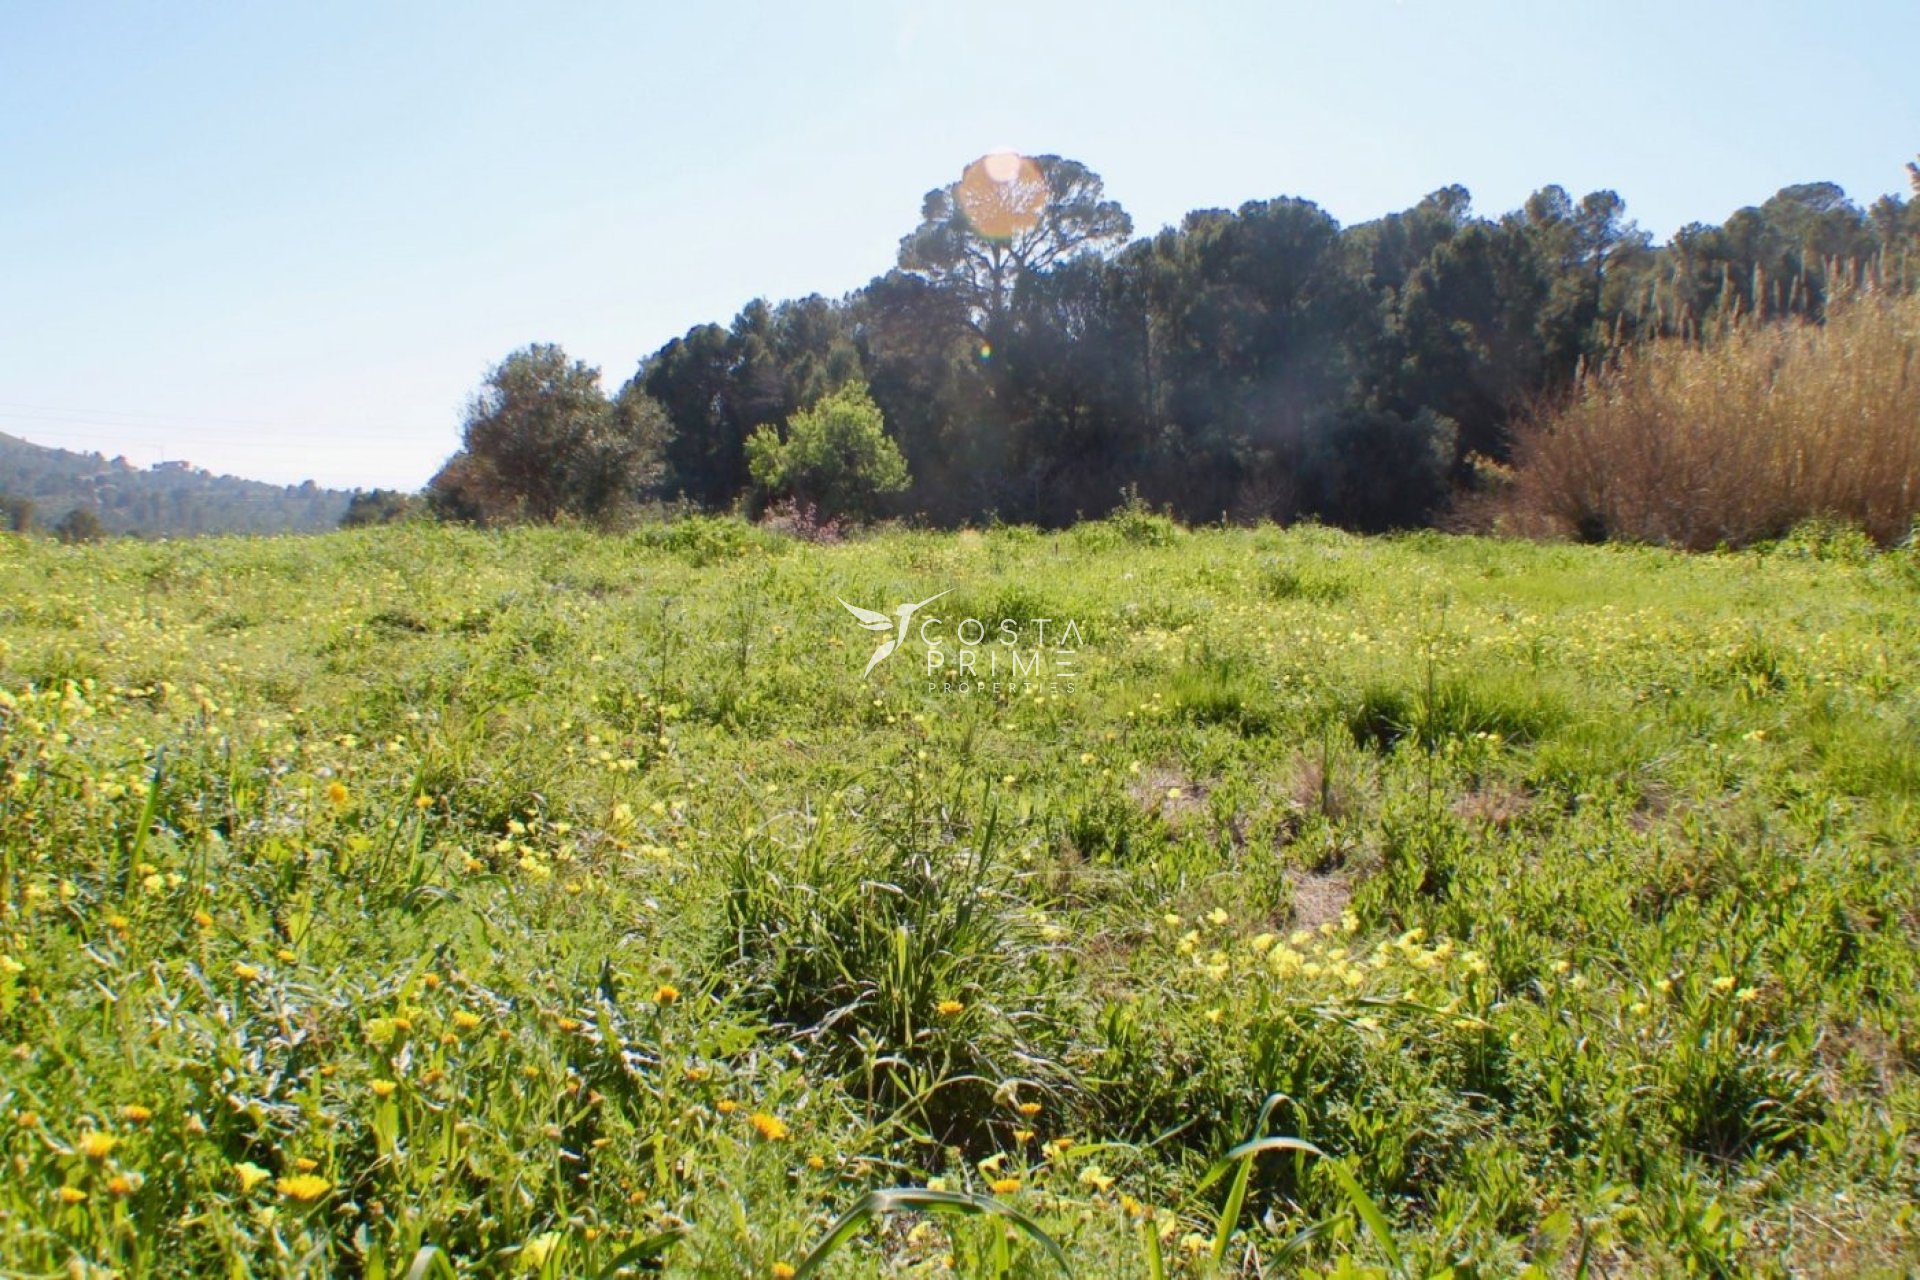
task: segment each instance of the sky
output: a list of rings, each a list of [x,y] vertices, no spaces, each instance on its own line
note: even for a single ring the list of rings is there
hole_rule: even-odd
[[[127,4],[0,0],[0,433],[150,464],[165,458],[277,483],[418,489],[458,445],[463,408],[494,362],[529,342],[558,342],[616,389],[650,351],[699,323],[729,321],[749,299],[843,294],[888,269],[925,196],[991,150],[1064,155],[1089,165],[1146,235],[1194,210],[1299,195],[1349,225],[1408,207],[1430,190],[1461,182],[1484,214],[1507,212],[1544,184],[1618,191],[1657,242],[1690,221],[1715,222],[1795,181],[1836,180],[1861,203],[1907,188],[1904,164],[1920,151],[1920,4],[1913,0],[1662,0],[1583,5],[1533,0],[1109,3],[533,3]]]

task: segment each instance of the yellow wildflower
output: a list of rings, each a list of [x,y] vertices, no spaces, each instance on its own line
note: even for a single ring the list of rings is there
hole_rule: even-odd
[[[280,1178],[276,1183],[276,1189],[284,1197],[300,1203],[312,1203],[324,1197],[331,1189],[331,1184],[323,1177],[310,1173]]]
[[[482,1025],[483,1019],[480,1015],[469,1010],[461,1009],[454,1012],[452,1016],[452,1020],[456,1028],[465,1031],[475,1030]]]
[[[680,992],[673,984],[662,984],[656,988],[654,999],[657,1004],[668,1005],[676,1002],[680,997]]]
[[[70,1186],[62,1186],[57,1193],[61,1201],[68,1205],[77,1205],[86,1201],[88,1197],[86,1192],[76,1187]]]
[[[1012,1177],[1005,1177],[993,1181],[989,1184],[989,1188],[995,1195],[1008,1195],[1018,1192],[1022,1185],[1020,1179]]]
[[[336,779],[330,783],[325,790],[326,799],[336,807],[344,806],[351,796],[345,785]]]
[[[254,965],[244,962],[236,962],[233,966],[233,972],[236,977],[248,982],[257,981],[263,976],[261,970]]]
[[[521,1246],[518,1257],[522,1269],[536,1272],[542,1269],[560,1241],[562,1235],[556,1231],[549,1231],[531,1239]]]
[[[76,1147],[88,1160],[103,1161],[109,1156],[117,1145],[118,1139],[110,1135],[94,1131],[90,1131],[82,1135]]]
[[[397,1084],[394,1080],[378,1079],[371,1082],[369,1088],[377,1098],[385,1100],[393,1095],[397,1088]]]
[[[956,999],[949,998],[939,1001],[936,1007],[936,1012],[940,1015],[946,1017],[956,1016],[964,1011],[966,1007],[964,1003]]]
[[[767,1141],[781,1141],[789,1135],[789,1127],[782,1119],[768,1113],[756,1112],[749,1117],[750,1122],[761,1138]]]
[[[792,1280],[797,1274],[796,1268],[787,1262],[775,1262],[772,1266],[770,1275],[776,1280]]]

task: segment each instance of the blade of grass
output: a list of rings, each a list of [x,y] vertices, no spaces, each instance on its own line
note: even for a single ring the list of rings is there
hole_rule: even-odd
[[[1330,1159],[1323,1163],[1341,1185],[1354,1209],[1379,1243],[1395,1275],[1405,1275],[1405,1264],[1394,1242],[1390,1228],[1384,1215],[1340,1161]]]
[[[860,1229],[868,1219],[903,1210],[991,1215],[1006,1218],[1039,1244],[1065,1275],[1072,1277],[1072,1270],[1064,1250],[1030,1217],[1002,1201],[984,1195],[917,1188],[891,1188],[869,1192],[834,1224],[824,1239],[802,1260],[795,1272],[794,1280],[804,1280],[821,1266],[825,1260]]]
[[[659,1256],[680,1240],[684,1232],[679,1230],[670,1230],[655,1234],[635,1243],[617,1255],[596,1274],[596,1280],[610,1280],[622,1269],[630,1265]]]
[[[1286,1150],[1321,1156],[1323,1152],[1312,1144],[1293,1137],[1273,1136],[1252,1139],[1231,1149],[1211,1167],[1194,1188],[1195,1194],[1213,1184],[1231,1168],[1236,1170],[1227,1200],[1220,1213],[1213,1250],[1214,1262],[1222,1262],[1244,1204],[1255,1158],[1264,1152]],[[1270,1107],[1262,1112],[1263,1124]]]
[[[437,1280],[458,1280],[458,1274],[444,1250],[435,1245],[423,1245],[416,1252],[404,1280],[427,1280],[431,1277]]]

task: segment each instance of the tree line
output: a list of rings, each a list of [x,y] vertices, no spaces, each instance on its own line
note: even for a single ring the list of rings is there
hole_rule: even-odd
[[[1463,186],[1444,187],[1402,212],[1345,227],[1309,200],[1280,198],[1188,214],[1179,225],[1142,238],[1096,173],[1074,160],[1045,156],[975,163],[959,181],[929,193],[890,270],[845,297],[749,302],[729,324],[699,324],[652,353],[609,395],[595,370],[544,344],[509,354],[468,408],[462,447],[428,485],[427,502],[442,515],[478,521],[602,516],[646,500],[752,512],[782,500],[853,518],[900,515],[943,526],[996,519],[1054,527],[1111,511],[1127,491],[1188,521],[1314,518],[1366,531],[1431,524],[1484,467],[1510,461],[1516,424],[1570,391],[1586,367],[1647,338],[1699,339],[1738,321],[1823,317],[1833,297],[1866,289],[1909,291],[1920,278],[1920,171],[1913,200],[1887,195],[1864,209],[1832,182],[1793,185],[1715,225],[1693,223],[1656,247],[1612,190],[1577,197],[1550,185],[1504,216],[1477,215]]]

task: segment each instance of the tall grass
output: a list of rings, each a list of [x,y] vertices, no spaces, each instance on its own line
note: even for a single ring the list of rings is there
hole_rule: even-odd
[[[1572,402],[1518,439],[1512,484],[1500,502],[1502,522],[1520,532],[1599,539],[1620,539],[1695,549],[1745,545],[1779,536],[1805,518],[1831,518],[1856,523],[1883,545],[1901,540],[1920,511],[1920,298],[1864,295],[1833,305],[1825,325],[1737,323],[1703,344],[1671,340],[1629,350],[1584,381]]]

